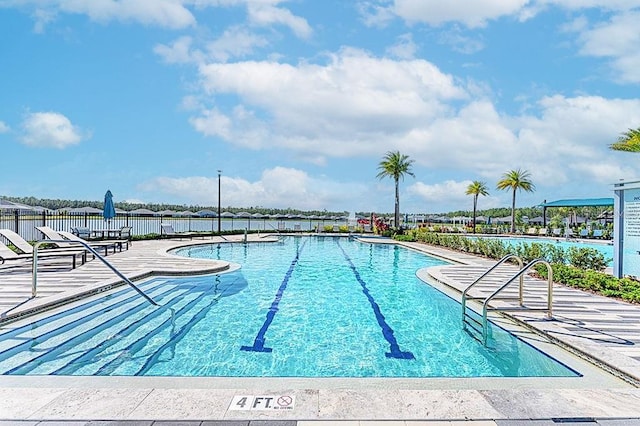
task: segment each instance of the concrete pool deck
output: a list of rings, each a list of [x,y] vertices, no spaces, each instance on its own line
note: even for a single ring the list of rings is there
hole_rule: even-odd
[[[84,422],[94,420],[141,423],[220,421],[258,425],[258,421],[274,421],[273,425],[298,426],[328,425],[337,421],[344,426],[406,425],[425,426],[472,420],[477,425],[507,425],[535,419],[537,424],[572,423],[640,424],[640,389],[633,384],[640,376],[640,307],[559,286],[554,286],[554,321],[544,320],[541,314],[521,312],[512,315],[523,337],[543,345],[564,361],[582,366],[584,378],[385,379],[227,378],[20,376],[0,376],[0,422],[27,421],[19,424]],[[113,286],[118,280],[105,266],[94,260],[72,271],[66,265],[44,264],[38,278],[38,297],[31,299],[31,271],[26,267],[0,268],[0,320],[66,297],[74,297],[103,286]],[[160,274],[212,273],[229,267],[225,262],[180,258],[166,254],[166,250],[179,245],[224,241],[209,239],[138,241],[127,251],[106,257],[129,278]],[[418,275],[459,301],[460,291],[495,262],[423,244],[402,243],[409,247],[460,263],[418,271]],[[241,409],[231,403],[241,397],[290,397],[293,410]],[[544,282],[527,277],[525,304],[536,305],[543,300]],[[594,360],[609,370],[627,378],[622,380],[585,362],[583,358]],[[516,269],[505,266],[492,279],[504,278]],[[478,291],[488,291],[489,279]],[[249,235],[250,240],[265,240],[256,235]],[[546,343],[547,338],[558,345]]]

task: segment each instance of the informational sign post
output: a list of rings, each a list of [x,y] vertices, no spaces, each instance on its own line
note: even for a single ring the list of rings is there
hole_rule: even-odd
[[[640,181],[623,181],[614,185],[614,250],[613,273],[618,278],[626,276],[640,277]]]

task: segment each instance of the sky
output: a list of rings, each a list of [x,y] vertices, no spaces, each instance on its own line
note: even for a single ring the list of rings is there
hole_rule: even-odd
[[[410,174],[400,181],[400,210],[404,213],[438,213],[473,209],[473,197],[464,193],[472,181],[485,182],[490,194],[478,199],[478,208],[511,207],[511,192],[496,190],[496,183],[510,170],[528,171],[536,191],[517,193],[517,207],[530,207],[560,199],[613,197],[613,183],[639,178],[637,154],[613,151],[608,147],[626,130],[640,125],[640,0],[276,0],[0,0],[0,195],[77,200],[102,200],[108,188],[116,201],[217,206],[219,182],[222,206],[385,213],[394,210],[394,180],[377,178],[379,163],[389,151],[398,151],[413,160]]]

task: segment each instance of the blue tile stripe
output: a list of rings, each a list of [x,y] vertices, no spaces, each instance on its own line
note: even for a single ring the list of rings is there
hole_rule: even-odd
[[[371,294],[366,284],[360,275],[357,269],[339,241],[336,240],[336,243],[342,252],[350,267],[354,274],[356,279],[362,287],[362,290],[371,305],[377,321],[382,330],[383,335],[384,337],[390,345],[390,352],[386,352],[385,355],[387,358],[408,359],[416,359],[412,352],[401,350],[394,335],[393,329],[388,325],[384,316],[381,311],[379,306]]]
[[[298,262],[300,254],[306,244],[306,239],[301,246],[297,248],[295,257],[291,263],[279,288],[268,312],[267,311],[266,319],[261,328],[257,334],[252,346],[241,346],[241,350],[245,351],[262,352],[272,352],[272,348],[264,347],[266,333],[274,318],[277,312],[280,301],[295,267]]]

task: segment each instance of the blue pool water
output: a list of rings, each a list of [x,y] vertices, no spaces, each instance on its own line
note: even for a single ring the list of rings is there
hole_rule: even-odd
[[[7,375],[106,375],[272,377],[476,377],[573,376],[577,373],[499,328],[494,326],[491,347],[485,348],[461,328],[461,305],[418,279],[415,274],[419,268],[445,264],[441,260],[393,245],[361,243],[347,238],[329,237],[290,237],[281,243],[203,245],[180,249],[176,253],[183,256],[223,259],[240,264],[242,268],[226,274],[193,277],[157,278],[140,283],[140,287],[163,307],[155,308],[129,288],[120,289],[51,313],[46,317],[26,324],[14,323],[0,329],[0,373]]]

